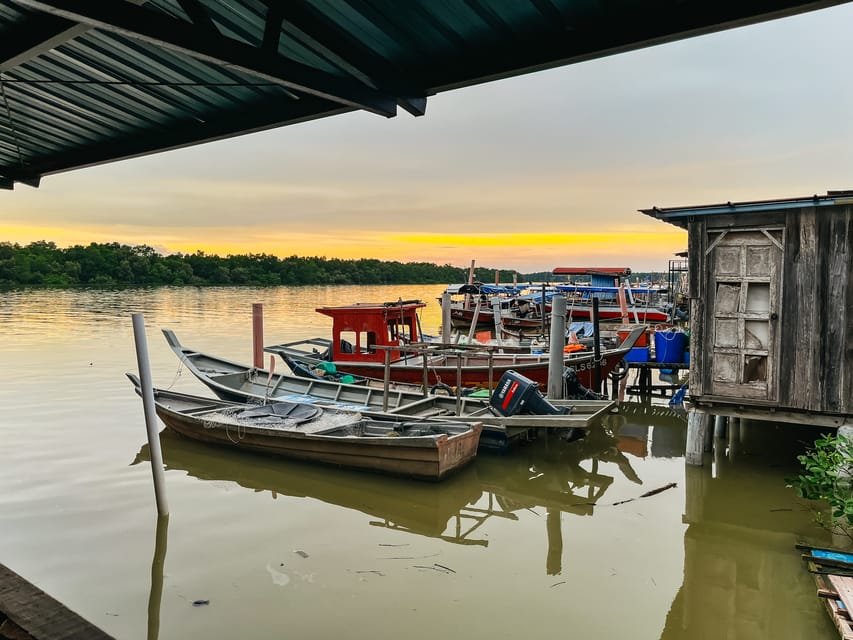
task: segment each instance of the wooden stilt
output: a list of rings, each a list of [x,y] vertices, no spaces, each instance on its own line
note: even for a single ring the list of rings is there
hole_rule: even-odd
[[[715,417],[714,432],[714,438],[725,438],[727,429],[727,418],[724,416],[719,416],[719,415]]]
[[[688,425],[685,461],[687,465],[698,466],[702,466],[704,462],[704,446],[710,415],[691,410],[688,417]]]

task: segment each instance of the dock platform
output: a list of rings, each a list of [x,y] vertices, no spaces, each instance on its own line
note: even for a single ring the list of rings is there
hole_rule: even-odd
[[[0,640],[113,640],[113,636],[108,635],[4,565],[0,564]]]

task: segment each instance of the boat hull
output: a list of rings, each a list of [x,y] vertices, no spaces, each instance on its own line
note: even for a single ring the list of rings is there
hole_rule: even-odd
[[[264,454],[343,467],[391,474],[432,481],[439,480],[470,462],[475,457],[482,425],[477,424],[460,434],[449,436],[445,434],[434,437],[334,437],[282,431],[272,433],[229,425],[219,425],[170,409],[160,401],[157,406],[157,414],[166,426],[173,431],[196,441]]]
[[[485,357],[479,364],[472,364],[471,360],[457,368],[456,364],[427,365],[426,378],[429,386],[444,385],[470,387],[494,388],[503,374],[510,370],[514,371],[537,383],[542,387],[547,387],[549,367],[548,354],[539,355],[517,354],[517,358],[497,359],[490,369]],[[387,366],[390,380],[397,383],[422,384],[425,378],[424,366],[402,362],[395,362]],[[564,366],[575,369],[580,383],[587,387],[592,387],[595,374],[594,353],[588,352],[564,360]],[[365,377],[383,379],[386,369],[385,364],[339,361],[334,363],[339,371]],[[602,353],[600,372],[600,380],[604,380],[618,365],[625,353]]]

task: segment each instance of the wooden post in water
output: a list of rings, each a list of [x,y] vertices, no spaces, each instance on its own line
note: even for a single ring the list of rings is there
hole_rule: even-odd
[[[727,430],[727,417],[719,415],[715,417],[714,432],[714,438],[725,438]]]
[[[475,260],[472,260],[468,276],[467,284],[472,285],[474,281],[475,269]],[[466,293],[464,297],[464,303],[463,308],[466,309],[470,308],[470,300],[471,298],[469,293]]]
[[[459,415],[461,408],[462,380],[462,354],[461,352],[457,354],[456,377],[456,388],[455,392],[456,400],[456,414]]]
[[[253,344],[253,366],[259,369],[263,368],[264,363],[263,350],[263,304],[259,303],[253,303],[252,308]]]
[[[388,412],[388,400],[390,389],[390,358],[391,354],[389,348],[384,348],[384,367],[383,390],[383,412]]]
[[[429,394],[429,382],[428,359],[428,352],[425,348],[422,352],[423,374],[422,383],[423,381],[423,395],[426,396]]]
[[[132,317],[136,351],[145,419],[157,508],[160,515],[168,515],[169,511],[165,488],[164,469],[160,444],[152,381],[143,314],[135,313]]]
[[[550,330],[549,362],[547,392],[547,397],[554,399],[563,399],[563,393],[564,351],[566,330],[565,326],[566,318],[566,298],[561,295],[555,295],[552,299],[552,310]]]
[[[727,435],[729,456],[730,460],[734,460],[740,455],[741,449],[741,434],[743,426],[743,422],[739,420],[735,423],[730,423]]]
[[[446,345],[450,343],[451,335],[451,294],[446,291],[442,295],[441,305],[442,311],[442,343]]]
[[[491,305],[493,314],[495,337],[498,345],[502,347],[502,327],[501,306],[501,302],[499,297],[496,296],[491,298]]]
[[[474,335],[476,331],[477,324],[479,320],[479,316],[481,307],[481,296],[478,296],[474,310],[471,325],[469,330],[468,339],[469,344],[474,339]]]
[[[599,316],[599,298],[595,295],[592,300],[593,305],[592,310],[592,316],[594,340],[594,350],[593,389],[596,393],[600,393],[601,389],[601,372],[600,368],[601,362],[601,346]]]
[[[706,435],[711,417],[707,414],[694,411],[689,411],[685,461],[687,465],[698,466],[703,466],[703,461]]]

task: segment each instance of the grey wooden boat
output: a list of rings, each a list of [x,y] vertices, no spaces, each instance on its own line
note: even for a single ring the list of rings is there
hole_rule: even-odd
[[[173,331],[164,328],[163,332],[169,345],[187,369],[220,398],[236,401],[292,401],[309,402],[324,406],[355,410],[378,419],[449,419],[466,422],[481,422],[484,428],[480,441],[481,447],[502,449],[518,438],[526,437],[532,429],[587,429],[612,410],[616,402],[605,400],[551,400],[554,406],[570,410],[569,414],[557,415],[520,414],[507,416],[497,414],[486,398],[467,396],[458,397],[414,391],[410,384],[403,388],[389,387],[387,394],[384,388],[335,382],[329,380],[300,377],[284,373],[276,373],[227,360],[183,346]]]
[[[157,415],[169,429],[194,440],[233,448],[350,468],[388,473],[425,480],[439,480],[468,463],[476,456],[481,424],[434,420],[375,420],[352,411],[295,402],[239,403],[155,389],[154,394]],[[133,374],[127,375],[141,396],[139,379]]]

